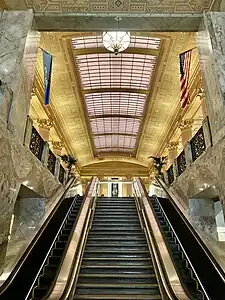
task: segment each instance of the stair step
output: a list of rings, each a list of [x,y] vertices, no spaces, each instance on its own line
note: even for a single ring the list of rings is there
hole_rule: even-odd
[[[96,241],[88,241],[86,245],[88,247],[104,247],[108,247],[110,245],[112,247],[119,247],[117,246],[126,247],[145,247],[147,246],[147,242],[143,243],[137,242],[139,243],[134,243],[134,241],[130,242],[124,241],[124,242],[120,240],[119,242],[113,242],[110,240],[109,239],[108,243],[104,241],[101,243],[100,244],[98,240],[97,244]]]
[[[104,300],[144,300],[142,299],[151,300],[158,300],[162,299],[160,295],[123,295],[93,295],[83,294],[81,295],[75,295],[74,299],[80,299],[87,300],[91,299]]]
[[[90,252],[111,252],[118,253],[118,251],[121,252],[132,253],[136,252],[141,253],[145,253],[149,251],[148,247],[146,245],[144,246],[123,246],[119,245],[113,246],[108,246],[110,245],[98,247],[94,245],[87,245],[85,249],[85,251]]]
[[[94,295],[93,294],[97,295],[99,294],[104,295],[108,295],[112,294],[115,295],[128,294],[126,295],[133,294],[131,295],[136,294],[136,295],[143,294],[149,295],[154,294],[159,294],[159,292],[158,288],[145,288],[141,287],[137,288],[133,288],[133,285],[130,285],[129,289],[123,286],[114,288],[101,287],[97,288],[88,288],[88,294]],[[79,286],[76,290],[76,294],[86,294],[87,292],[87,288],[79,288]]]
[[[135,236],[129,235],[128,237],[124,236],[118,237],[118,235],[116,236],[110,237],[112,236],[103,236],[103,237],[96,235],[92,236],[89,234],[88,238],[88,242],[91,241],[110,241],[114,242],[116,241],[121,242],[119,241],[128,242],[136,242],[145,241],[146,243],[146,239],[143,234],[141,237],[140,235],[133,237]]]
[[[90,284],[84,283],[78,283],[78,287],[99,288],[103,288],[101,287],[108,288],[155,288],[159,286],[157,284],[149,283],[133,283],[132,286],[128,283],[119,283],[115,284],[111,283],[112,284],[106,283],[102,283],[104,284],[98,283],[94,283]]]
[[[84,266],[82,265],[80,272],[80,274],[95,274],[96,272],[99,274],[114,274],[119,276],[122,274],[147,274],[151,275],[153,271],[153,268],[151,268],[148,266],[116,266],[112,267],[106,266]]]

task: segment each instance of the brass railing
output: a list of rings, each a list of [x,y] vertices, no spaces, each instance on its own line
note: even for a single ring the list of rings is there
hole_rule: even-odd
[[[65,172],[64,168],[60,165],[59,176],[59,180],[61,184],[64,184]]]
[[[171,184],[174,180],[173,165],[171,165],[169,169],[167,171],[169,184]]]
[[[56,157],[50,149],[49,151],[47,165],[48,170],[54,175],[55,171]]]
[[[30,149],[33,154],[40,160],[41,160],[43,150],[44,146],[44,142],[43,140],[35,128],[33,126],[32,130],[30,142]]]
[[[177,158],[177,165],[178,171],[178,175],[180,175],[184,172],[186,168],[186,164],[185,151],[183,150]]]
[[[193,161],[194,161],[204,153],[206,149],[205,140],[204,138],[203,127],[200,127],[200,128],[191,140],[190,142],[191,144],[191,148]]]

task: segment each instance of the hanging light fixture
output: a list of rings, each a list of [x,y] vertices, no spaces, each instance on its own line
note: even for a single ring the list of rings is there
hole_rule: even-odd
[[[117,31],[113,31],[103,32],[103,44],[106,49],[110,51],[115,53],[116,56],[118,53],[123,51],[128,48],[131,39],[130,32],[119,31],[119,22],[121,19],[117,17],[116,19],[118,23],[118,29]]]

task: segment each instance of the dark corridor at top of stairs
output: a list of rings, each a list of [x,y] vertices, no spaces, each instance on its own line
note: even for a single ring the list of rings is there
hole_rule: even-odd
[[[128,299],[145,299],[154,300],[161,299],[161,297],[152,262],[144,233],[141,228],[134,200],[133,198],[104,198],[102,197],[97,199],[97,204],[92,226],[88,236],[77,284],[74,299],[109,299],[113,300]]]

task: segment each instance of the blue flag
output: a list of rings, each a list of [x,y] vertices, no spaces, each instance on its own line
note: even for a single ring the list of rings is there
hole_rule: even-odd
[[[44,104],[47,105],[50,103],[50,90],[51,82],[52,64],[52,55],[47,52],[44,49],[43,52],[43,56],[44,74],[44,90],[45,88],[44,95]]]

